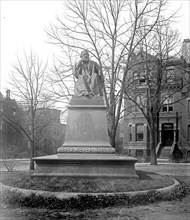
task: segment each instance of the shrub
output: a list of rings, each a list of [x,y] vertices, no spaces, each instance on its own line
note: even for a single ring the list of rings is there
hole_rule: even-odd
[[[1,153],[0,157],[2,158],[2,161],[8,172],[12,172],[17,162],[18,164],[19,160],[15,158],[19,157],[18,156],[17,152],[18,152],[17,148],[13,145],[9,145],[11,146],[7,146],[5,150],[4,148],[1,152]]]
[[[25,196],[21,193],[15,190],[12,190],[6,189],[2,191],[1,192],[1,198],[3,202],[11,205],[20,205],[24,197]]]
[[[66,199],[59,199],[55,197],[49,197],[47,198],[39,195],[33,194],[29,196],[25,197],[22,193],[15,191],[6,190],[2,192],[2,198],[5,203],[12,204],[16,204],[20,206],[25,206],[35,208],[61,209],[62,211],[77,210],[83,211],[89,209],[97,209],[116,206],[127,206],[129,207],[139,205],[144,205],[161,201],[165,201],[177,199],[181,199],[186,196],[190,194],[190,187],[186,184],[183,183],[170,192],[164,193],[159,192],[154,190],[155,191],[150,191],[144,194],[137,194],[133,196],[129,196],[126,194],[117,194],[109,195],[105,194],[93,195],[88,194],[84,195],[82,194],[77,197]]]

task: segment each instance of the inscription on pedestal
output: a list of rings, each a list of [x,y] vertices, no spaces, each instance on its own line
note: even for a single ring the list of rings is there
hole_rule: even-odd
[[[58,153],[75,152],[104,153],[114,153],[115,149],[111,147],[109,141],[107,125],[106,112],[106,107],[103,101],[103,97],[94,97],[90,99],[83,97],[73,97],[70,104],[68,108],[69,109],[66,130],[65,141],[62,147],[58,148]],[[80,101],[81,98],[81,103]]]

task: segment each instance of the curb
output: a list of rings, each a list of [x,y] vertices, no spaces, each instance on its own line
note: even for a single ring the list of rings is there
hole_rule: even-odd
[[[19,161],[25,161],[29,162],[31,160],[28,158],[13,158],[13,160],[21,162]],[[0,159],[0,162],[2,162],[6,159]]]
[[[173,179],[174,183],[171,185],[163,188],[157,189],[148,190],[142,191],[121,192],[111,193],[74,193],[60,192],[56,192],[42,191],[23,189],[9,186],[3,185],[5,184],[0,183],[0,187],[1,191],[6,190],[15,191],[24,194],[25,197],[29,196],[32,194],[39,195],[45,197],[55,197],[59,199],[67,199],[77,197],[80,195],[95,195],[93,196],[102,195],[109,195],[124,194],[129,196],[133,196],[137,194],[140,195],[146,194],[148,192],[153,191],[160,192],[164,193],[169,192],[181,184],[177,181],[178,180]]]
[[[151,167],[156,166],[189,166],[190,168],[190,163],[161,163],[163,162],[159,163],[156,165],[152,165],[149,163],[135,163],[135,166],[139,167],[140,166],[151,166],[149,167],[153,166]]]

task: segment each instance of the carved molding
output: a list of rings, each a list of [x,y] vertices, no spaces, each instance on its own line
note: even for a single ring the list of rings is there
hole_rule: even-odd
[[[59,153],[115,153],[115,149],[111,147],[79,147],[72,146],[68,147],[59,147],[57,151]]]

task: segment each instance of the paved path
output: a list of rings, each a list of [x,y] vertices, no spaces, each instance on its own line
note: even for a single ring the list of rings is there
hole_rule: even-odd
[[[140,170],[148,172],[153,172],[158,173],[162,175],[168,175],[185,176],[190,176],[190,163],[186,164],[176,163],[161,163],[156,166],[154,165],[145,164],[137,163],[135,167],[136,167],[137,170]]]

